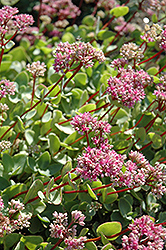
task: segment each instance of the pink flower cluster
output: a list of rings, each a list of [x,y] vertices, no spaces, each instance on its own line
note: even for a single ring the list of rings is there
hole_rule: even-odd
[[[146,158],[140,153],[136,151],[131,151],[129,154],[129,159],[131,159],[124,163],[125,171],[124,173],[120,173],[119,176],[115,181],[115,183],[119,184],[121,186],[126,186],[130,187],[148,185],[149,183],[152,187],[151,191],[153,194],[157,194],[158,199],[159,198],[165,193],[166,193],[166,185],[165,187],[166,176],[165,165],[163,164],[155,163],[155,165],[154,166],[150,165],[150,164]]]
[[[81,237],[77,239],[76,237],[77,231],[76,229],[77,225],[72,225],[76,223],[82,226],[84,226],[85,222],[84,224],[85,217],[82,213],[81,211],[76,210],[71,212],[72,217],[71,220],[70,224],[68,226],[68,218],[67,213],[57,213],[56,210],[53,214],[53,215],[55,219],[50,225],[50,227],[51,237],[56,238],[64,239],[66,246],[65,250],[78,249],[83,249],[84,247],[84,242],[86,239],[86,237]]]
[[[16,94],[15,93],[15,87],[14,82],[9,82],[11,81],[4,79],[6,80],[1,80],[0,83],[0,101],[4,96],[5,98],[7,94],[12,95]]]
[[[163,30],[161,35],[162,37],[160,44],[161,49],[164,49],[166,52],[166,24],[164,27],[165,29]]]
[[[77,6],[73,4],[71,0],[43,0],[43,2],[41,6],[41,14],[43,15],[47,15],[51,17],[52,18],[57,15],[59,20],[62,20],[70,18],[75,18],[75,17],[80,15],[81,12]],[[40,6],[38,5],[36,5],[33,9],[39,11]]]
[[[164,50],[166,51],[166,25],[165,25],[163,30],[161,26],[157,24],[154,24],[150,27],[149,25],[145,25],[145,30],[143,35],[141,35],[141,38],[147,42],[148,44],[148,42],[152,42],[157,41],[159,43],[159,47]]]
[[[64,72],[64,70],[70,69],[73,64],[76,63],[80,63],[87,68],[88,67],[92,67],[94,63],[93,60],[98,60],[96,61],[103,62],[105,59],[105,57],[102,51],[95,49],[89,42],[87,43],[78,41],[72,44],[69,44],[69,42],[65,42],[65,43],[60,42],[54,52],[55,61],[54,66],[55,71],[58,73],[59,71]]]
[[[120,35],[128,34],[129,32],[133,32],[136,28],[134,24],[130,23],[127,23],[124,18],[125,17],[119,17],[115,20],[115,24],[116,26],[114,27],[115,31],[121,32],[120,33]]]
[[[110,77],[108,81],[108,84],[107,91],[111,96],[112,100],[116,100],[126,106],[130,108],[134,106],[138,101],[140,101],[145,98],[145,94],[144,87],[147,85],[151,84],[152,80],[152,78],[143,70],[135,71],[132,69],[128,69],[120,68],[118,71],[118,76],[116,77]]]
[[[151,217],[150,217],[146,215],[143,216],[135,219],[133,223],[128,226],[130,227],[128,227],[131,231],[129,235],[129,236],[124,235],[122,238],[122,250],[153,250],[162,250],[164,246],[164,242],[166,239],[166,229],[164,228],[160,225],[155,225]]]
[[[166,193],[166,188],[165,184],[166,178],[166,169],[165,171],[166,165],[157,163],[153,167],[142,154],[136,151],[131,151],[129,154],[129,160],[125,161],[127,155],[118,154],[108,146],[106,141],[106,146],[104,146],[104,142],[97,148],[93,148],[87,147],[83,153],[82,156],[78,156],[77,161],[77,165],[76,170],[77,174],[80,174],[82,178],[96,181],[98,177],[102,177],[106,176],[110,177],[110,181],[113,183],[112,186],[127,187],[125,186],[132,188],[141,186],[145,185],[149,185],[152,187],[151,191],[153,194],[157,194],[158,199],[159,198]]]
[[[27,71],[28,71],[34,76],[32,77],[44,76],[44,72],[46,71],[46,66],[44,62],[40,63],[40,61],[36,61],[38,62],[34,62],[31,64],[27,64]]]
[[[166,75],[164,75],[160,77],[161,84],[160,82],[159,84],[155,86],[156,88],[156,90],[154,90],[154,95],[156,95],[159,105],[159,107],[160,111],[165,110],[166,104]]]
[[[23,31],[28,27],[34,23],[34,21],[32,15],[25,14],[21,14],[15,15],[19,12],[17,8],[15,6],[14,8],[10,6],[5,6],[1,9],[0,10],[0,35],[3,39],[4,37],[4,35],[9,31],[13,30],[13,29],[18,32],[19,31]]]
[[[107,11],[111,10],[113,8],[117,5],[117,1],[115,0],[99,0],[97,3],[97,7],[99,8],[103,8]]]
[[[78,133],[83,134],[85,133],[83,132],[88,132],[89,130],[96,131],[94,132],[98,133],[100,132],[101,134],[106,133],[110,133],[111,125],[106,121],[97,120],[97,118],[92,117],[90,113],[89,112],[82,113],[79,113],[81,114],[75,116],[71,122],[71,124]]]
[[[103,149],[93,148],[87,147],[83,153],[82,156],[78,156],[77,160],[78,166],[77,164],[76,172],[81,175],[82,178],[91,180],[96,181],[98,177],[102,176],[100,177],[108,176],[112,179],[116,179],[118,176],[120,171],[121,173],[124,162],[125,157],[127,156],[118,154],[113,150],[107,149]]]
[[[123,68],[127,63],[128,65],[128,60],[126,60],[123,58],[116,58],[118,59],[114,59],[111,63],[110,66],[116,69],[118,69],[122,67]]]
[[[0,237],[3,237],[5,233],[6,234],[9,234],[16,230],[22,229],[24,227],[28,227],[30,226],[30,222],[29,221],[31,218],[31,214],[28,214],[24,212],[25,207],[23,206],[25,205],[18,200],[18,201],[12,199],[10,202],[8,202],[9,207],[7,208],[8,214],[8,216],[7,216],[5,211],[5,215],[3,214],[4,204],[2,199],[0,196]]]

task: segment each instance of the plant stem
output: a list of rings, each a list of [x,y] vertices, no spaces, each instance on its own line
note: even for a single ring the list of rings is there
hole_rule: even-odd
[[[140,65],[151,60],[162,53],[164,50],[163,49],[151,57],[137,64]],[[158,74],[157,72],[156,74]]]

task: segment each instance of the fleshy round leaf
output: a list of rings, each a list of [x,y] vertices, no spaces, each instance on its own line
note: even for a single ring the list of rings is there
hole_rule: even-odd
[[[122,216],[126,217],[128,213],[132,211],[132,207],[128,201],[127,199],[126,201],[126,199],[122,197],[122,199],[121,197],[118,203],[118,207],[119,205],[120,212]]]
[[[118,236],[111,238],[109,238],[110,236],[120,233],[122,229],[121,223],[117,222],[108,222],[101,224],[97,229],[96,231],[99,236],[101,233],[105,235],[107,237],[108,237],[109,240],[115,240]]]
[[[87,185],[88,192],[91,197],[95,200],[99,200],[98,199],[96,195],[91,188],[89,184],[85,184]]]
[[[111,14],[116,17],[124,16],[125,15],[129,12],[129,8],[126,6],[119,6],[121,7],[116,7],[112,9],[111,8],[110,14]]]

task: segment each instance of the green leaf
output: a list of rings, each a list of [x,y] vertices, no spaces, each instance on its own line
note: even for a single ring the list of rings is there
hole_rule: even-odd
[[[78,110],[79,113],[89,112],[90,111],[96,109],[96,105],[91,103],[86,105],[85,105]]]
[[[10,183],[4,178],[0,176],[0,190],[3,190],[9,186],[10,186]]]
[[[38,214],[37,215],[37,216],[42,222],[46,223],[50,223],[50,221],[47,217],[43,216],[43,217]]]
[[[24,113],[23,112],[24,106],[22,102],[19,102],[18,104],[13,107],[13,109],[11,109],[11,111],[9,115],[10,120],[15,120],[16,119],[17,121],[17,117],[21,115],[20,114]]]
[[[35,200],[35,204],[32,205],[33,209],[33,215],[41,214],[46,208],[46,204],[42,201],[41,200],[37,200],[37,204]]]
[[[11,127],[9,126],[3,126],[1,127],[0,128],[0,137],[5,134],[5,137],[4,135],[3,140],[7,140],[10,136],[11,138],[12,132],[12,130],[9,130],[6,134],[6,131]]]
[[[49,197],[49,202],[50,202],[55,205],[60,205],[62,201],[62,190],[60,189],[61,190],[56,190],[52,192],[50,192]],[[57,186],[56,184],[54,187]]]
[[[46,170],[47,169],[49,164],[50,164],[51,160],[51,157],[48,151],[45,151],[45,152],[41,154],[37,161],[39,169],[44,170]]]
[[[17,115],[16,114],[17,121],[17,125],[16,123],[15,129],[18,133],[21,132],[21,133],[25,131],[25,129],[22,119]]]
[[[54,183],[54,177],[52,177],[49,182],[46,189],[46,196],[47,200],[49,197],[50,189],[53,187]]]
[[[158,71],[159,70],[155,67],[152,67],[148,69],[147,72],[149,75],[153,75],[154,76]]]
[[[49,139],[48,144],[49,142],[49,148],[51,155],[52,155],[59,150],[60,146],[60,142],[59,137],[54,134],[55,133],[50,133],[48,137]]]
[[[12,6],[16,4],[16,3],[20,1],[21,0],[1,0],[1,2],[3,5],[7,5]]]
[[[158,149],[158,148],[162,147],[163,143],[162,138],[160,135],[153,132],[149,132],[151,133],[148,133],[148,135],[150,139],[153,143],[152,146],[154,149]]]
[[[41,243],[43,242],[43,238],[40,236],[23,236],[21,239],[21,240],[29,250],[35,250],[36,246]]]
[[[166,221],[166,211],[162,212],[160,212],[159,215],[159,219],[158,223],[162,223]]]
[[[108,237],[111,236],[117,234],[121,232],[122,228],[121,224],[118,222],[107,222],[102,224],[97,228],[97,230],[96,231],[98,235],[103,234],[110,240],[115,240],[118,236],[111,238]]]
[[[27,86],[29,82],[29,77],[26,71],[23,71],[17,75],[14,80],[16,82],[17,82],[20,87],[23,85]]]
[[[47,114],[46,112],[42,118],[42,122],[45,123],[49,121],[50,121],[52,114],[51,112],[47,112]]]
[[[114,210],[112,213],[110,219],[111,217],[111,221],[117,221],[121,223],[123,227],[125,227],[129,224],[129,220],[128,220],[123,217],[122,216],[119,211],[120,210]]]
[[[25,184],[17,183],[17,184],[10,186],[3,190],[2,194],[7,195],[8,199],[14,198],[12,197],[19,193],[27,190],[27,188]]]
[[[99,200],[98,199],[96,195],[91,188],[89,184],[86,184],[88,191],[89,195],[95,200]]]
[[[74,198],[76,198],[78,194],[76,193],[71,193],[65,194],[64,192],[63,196],[66,202],[67,201],[72,201],[76,199]],[[76,189],[70,185],[65,185],[67,186],[64,186],[63,190],[66,191],[72,191]]]
[[[34,131],[30,129],[26,129],[25,132],[25,138],[29,146],[30,145],[32,144],[34,140],[35,132]]]
[[[25,61],[27,60],[27,56],[26,52],[24,48],[20,46],[19,46],[15,48],[10,51],[9,54],[13,56],[12,60],[15,61],[20,61],[18,62]]]
[[[107,188],[101,189],[102,197],[101,195],[100,200],[102,203],[109,204],[113,203],[116,199],[117,201],[118,195],[117,193],[109,195],[106,194],[112,192],[116,191],[114,188],[108,187]]]
[[[24,199],[24,204],[28,202],[30,200],[36,196],[37,196],[38,192],[39,191],[43,190],[43,182],[40,180],[38,179],[34,181],[30,187]]]
[[[65,42],[74,43],[75,42],[75,38],[72,33],[68,32],[66,32],[62,37],[61,39],[63,43]]]
[[[127,217],[128,216],[126,215],[132,211],[132,207],[128,201],[127,199],[126,201],[126,199],[122,197],[122,198],[119,199],[118,205],[120,212],[123,217]]]
[[[33,118],[37,112],[36,110],[31,110],[31,111],[27,113],[25,117],[26,117],[26,120],[29,120]]]
[[[88,92],[87,90],[84,90],[81,96],[79,103],[79,107],[80,107],[87,101],[89,97]]]
[[[74,132],[67,137],[64,142],[64,143],[69,144],[75,141],[77,137],[77,132],[76,131]]]
[[[95,20],[94,16],[90,15],[87,15],[83,18],[82,23],[83,24],[89,26],[93,26],[95,21]]]
[[[144,127],[142,127],[138,128],[138,130],[136,131],[136,135],[138,139],[139,138],[141,142],[145,141],[146,137],[146,131]]]
[[[10,68],[12,61],[2,61],[0,69],[1,74],[3,72],[5,72]]]
[[[97,250],[97,247],[95,243],[93,242],[89,242],[85,243],[85,249],[90,250]]]
[[[85,86],[87,82],[87,74],[82,72],[79,72],[79,74],[78,72],[74,78],[76,85],[76,86],[80,86],[81,88],[82,85]]]
[[[158,22],[158,18],[155,13],[152,15],[152,21],[153,23],[157,23]]]
[[[113,244],[108,243],[110,244],[106,244],[101,250],[113,250],[114,249],[112,245]]]
[[[72,170],[72,162],[70,161],[68,161],[62,169],[61,174],[63,178],[68,172]]]
[[[85,236],[89,230],[89,228],[83,228],[79,234],[79,236],[77,237]]]
[[[5,46],[5,49],[9,50],[15,45],[14,41],[10,40]]]
[[[4,171],[8,173],[11,171],[12,171],[13,167],[14,167],[14,163],[13,159],[10,155],[6,154],[3,154],[2,159],[2,163],[4,167]]]
[[[20,240],[14,249],[15,250],[26,250],[25,247],[24,243],[21,241]]]
[[[20,240],[21,236],[21,235],[16,233],[13,233],[6,235],[4,241],[4,250],[8,250],[15,244]]]
[[[71,134],[75,131],[74,130],[70,124],[71,123],[65,123],[62,125],[60,125],[56,123],[55,125],[58,129],[66,134]]]
[[[111,31],[107,30],[100,30],[97,35],[98,39],[100,40],[104,40],[111,37],[115,35],[115,33]]]
[[[26,49],[27,50],[30,46],[30,42],[27,38],[23,37],[22,38],[20,42],[20,46]],[[18,1],[19,1],[20,0],[18,0]]]
[[[110,14],[111,14],[116,17],[124,16],[125,15],[129,12],[129,8],[126,6],[119,6],[121,7],[116,7],[110,10]]]

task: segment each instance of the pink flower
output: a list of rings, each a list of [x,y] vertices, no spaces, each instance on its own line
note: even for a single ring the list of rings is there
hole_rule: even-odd
[[[156,226],[153,221],[151,217],[150,217],[146,215],[143,216],[135,219],[133,223],[128,226],[130,227],[128,227],[131,231],[129,235],[129,236],[124,235],[122,238],[122,250],[139,250],[137,249],[144,250],[152,250],[150,249],[157,250],[162,250],[164,246],[164,240],[166,240],[166,229],[164,228],[160,225]]]
[[[116,153],[114,150],[98,148],[93,148],[87,147],[83,153],[81,157],[80,155],[77,159],[78,164],[76,169],[77,173],[82,175],[81,176],[82,178],[91,180],[96,181],[99,176],[104,177],[104,176],[108,176],[112,179],[116,179],[119,173],[122,172],[122,168],[124,163],[124,159],[127,157]]]
[[[64,240],[64,241],[67,246],[66,248],[65,246],[65,250],[81,249],[84,249],[85,245],[84,246],[84,242],[87,238],[82,236],[81,237],[77,238],[79,239],[70,237]]]
[[[0,211],[2,211],[4,207],[4,203],[2,198],[1,197],[0,195]]]
[[[152,80],[152,78],[143,70],[135,71],[132,69],[126,69],[122,68],[118,70],[118,77],[111,77],[108,81],[108,85],[107,91],[111,96],[112,100],[116,100],[126,106],[130,108],[134,106],[138,101],[140,101],[145,98],[145,94],[144,89],[145,86],[150,84]]]
[[[40,63],[40,61],[36,61],[38,62],[34,62],[31,64],[27,64],[27,71],[28,71],[34,76],[32,77],[44,76],[44,72],[46,71],[46,66],[44,62]]]
[[[24,227],[28,227],[30,226],[30,222],[29,221],[31,218],[31,214],[27,214],[24,210],[25,208],[23,203],[21,203],[18,199],[17,201],[12,199],[10,202],[8,202],[9,207],[7,209],[7,213],[6,211],[4,216],[3,212],[0,212],[0,237],[2,237],[6,234],[9,234],[16,230],[22,229]],[[17,215],[17,219],[15,219],[15,215]],[[2,201],[1,196],[0,199],[1,199],[0,202]]]
[[[61,20],[67,19],[70,18],[75,18],[75,17],[80,15],[81,12],[77,6],[73,4],[71,0],[44,0],[41,6],[41,14],[43,15],[47,15],[51,17],[52,19],[54,16],[58,16],[58,19]],[[40,6],[38,5],[36,5],[33,9],[39,11]]]
[[[71,212],[72,218],[72,220],[82,226],[86,225],[85,224],[84,221],[86,217],[84,215],[81,211],[76,210]]]
[[[70,224],[68,226],[68,220],[67,213],[57,213],[56,210],[53,214],[53,215],[55,219],[50,225],[50,229],[49,229],[51,233],[50,236],[54,238],[57,238],[64,239],[64,241],[66,245],[66,250],[75,249],[80,249],[84,248],[84,242],[86,239],[86,237],[81,237],[77,239],[76,236],[77,231],[76,229],[77,225],[73,225],[74,223],[78,223],[79,225],[83,226],[84,224],[85,217],[81,211],[76,210],[71,212],[72,218],[72,220]]]
[[[89,112],[82,113],[79,113],[81,114],[75,116],[71,122],[71,124],[78,133],[83,134],[85,133],[83,132],[88,132],[90,130],[95,131],[97,135],[97,133],[101,132],[101,134],[108,133],[110,133],[111,125],[106,121],[97,120],[97,118],[92,117],[90,113]]]
[[[4,79],[6,80],[1,80],[0,83],[0,99],[1,99],[7,95],[9,94],[10,95],[14,95],[15,93],[15,86],[14,82],[9,82],[11,81]]]
[[[24,14],[18,14],[20,15],[15,15],[14,18],[15,19],[13,23],[14,26],[20,31],[25,31],[27,27],[28,27],[34,23],[34,19],[33,19],[32,15]]]
[[[81,63],[81,64],[87,68],[88,67],[92,67],[94,63],[93,60],[98,60],[96,61],[103,62],[105,59],[105,57],[102,51],[96,49],[89,43],[90,42],[86,43],[78,41],[70,45],[68,42],[63,43],[61,42],[60,42],[54,52],[55,61],[54,66],[55,71],[57,72],[62,71],[60,72],[64,72],[64,70],[70,69],[73,64]]]
[[[1,9],[0,10],[0,35],[1,37],[8,32],[13,30],[13,28],[16,32],[25,30],[28,27],[34,23],[33,17],[31,15],[25,14],[21,14],[15,15],[19,12],[17,8],[15,6],[14,8],[10,6],[5,6]],[[3,38],[4,40],[4,37]]]

